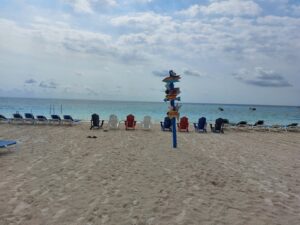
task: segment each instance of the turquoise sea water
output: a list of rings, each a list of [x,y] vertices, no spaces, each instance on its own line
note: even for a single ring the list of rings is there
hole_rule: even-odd
[[[13,113],[18,112],[22,114],[29,112],[35,115],[44,115],[48,117],[52,114],[64,115],[69,114],[73,116],[73,118],[85,120],[89,120],[92,113],[96,113],[100,115],[100,119],[108,119],[110,114],[116,114],[120,120],[124,120],[126,116],[131,113],[136,116],[137,121],[141,121],[145,115],[149,115],[153,118],[154,122],[160,122],[164,117],[168,109],[168,103],[134,102],[101,101],[89,100],[75,100],[53,99],[6,98],[0,98],[0,114],[1,114],[11,118]],[[229,119],[229,121],[234,123],[245,119],[249,123],[254,123],[258,120],[264,120],[266,124],[279,124],[300,123],[300,108],[293,106],[274,106],[252,105],[220,104],[181,103],[182,107],[180,111],[180,116],[187,116],[191,122],[197,121],[199,117],[204,116],[206,117],[208,121],[213,121],[220,117]],[[249,110],[249,107],[255,107],[256,111]],[[219,107],[223,108],[225,110],[220,112]]]

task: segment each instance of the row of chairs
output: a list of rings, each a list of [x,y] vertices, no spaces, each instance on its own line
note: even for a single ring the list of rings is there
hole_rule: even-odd
[[[271,125],[266,125],[263,120],[258,120],[254,125],[250,124],[246,121],[241,121],[235,124],[228,124],[225,126],[232,129],[243,130],[247,130],[251,129],[253,130],[272,131],[300,131],[300,126],[299,128],[298,123],[293,123],[286,125],[281,125],[277,124]]]
[[[200,133],[204,133],[207,132],[207,125],[206,118],[204,117],[200,117],[202,118],[199,118],[197,123],[193,123],[195,131],[196,132]],[[215,124],[210,124],[210,128],[212,132],[217,133],[224,133],[224,123],[227,121],[223,120],[225,119],[219,118],[215,121]],[[180,118],[179,123],[177,123],[177,125],[178,131],[183,132],[189,132],[189,119],[185,116]],[[171,119],[167,116],[168,117],[165,117],[163,122],[160,122],[161,126],[161,129],[164,131],[172,131],[172,123]]]
[[[137,121],[135,120],[135,116],[131,114],[129,114],[124,121],[125,129],[128,130],[134,130],[136,129]],[[107,123],[107,129],[119,129],[121,121],[119,121],[117,116],[115,114],[111,114]],[[91,125],[90,129],[93,129],[98,128],[96,129],[102,128],[104,124],[104,120],[100,120],[100,118],[98,114],[94,113],[91,117]],[[150,130],[152,125],[151,118],[150,116],[145,116],[143,120],[140,124],[141,124],[141,127],[145,130]]]
[[[77,123],[81,120],[75,120],[69,115],[65,115],[64,114],[63,119],[58,115],[51,115],[51,119],[49,119],[43,115],[37,115],[36,117],[31,113],[26,113],[25,112],[24,117],[19,113],[14,113],[12,118],[6,118],[5,116],[1,115],[0,116],[0,121],[2,122],[9,123],[28,124],[67,124],[71,125],[75,123]]]

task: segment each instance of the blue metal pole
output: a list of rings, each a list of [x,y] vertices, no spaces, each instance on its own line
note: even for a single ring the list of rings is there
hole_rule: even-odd
[[[177,148],[177,142],[176,127],[176,118],[174,118],[176,117],[172,118],[172,124],[173,140],[173,148]],[[170,102],[172,107],[175,107],[175,100],[171,100]],[[173,90],[174,88],[174,83],[171,83],[170,86],[170,90]]]

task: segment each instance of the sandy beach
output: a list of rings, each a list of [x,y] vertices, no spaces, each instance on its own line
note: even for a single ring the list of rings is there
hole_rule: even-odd
[[[73,126],[42,126],[0,124],[0,139],[14,139],[20,143],[10,150],[0,149],[0,225],[14,224],[29,225],[41,224],[54,225],[92,225],[97,224],[120,225],[172,225],[176,224],[189,225],[193,224],[216,225],[222,224],[241,225],[288,225],[300,224],[300,133],[287,132],[227,131],[223,135],[213,133],[201,134],[192,132],[178,134],[178,150],[171,149],[171,133],[161,131],[157,126],[150,131],[127,131],[123,129],[105,132],[101,130],[89,130],[89,123]],[[90,135],[98,138],[86,138]]]

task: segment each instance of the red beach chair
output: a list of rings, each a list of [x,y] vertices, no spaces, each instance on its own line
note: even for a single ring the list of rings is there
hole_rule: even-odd
[[[185,132],[189,132],[188,127],[189,129],[189,124],[188,119],[187,117],[183,117],[181,118],[179,123],[177,123],[178,129],[180,132],[185,131]]]
[[[134,115],[130,114],[127,116],[127,118],[125,122],[125,128],[126,130],[131,129],[133,129],[134,131],[136,124],[136,123]]]

